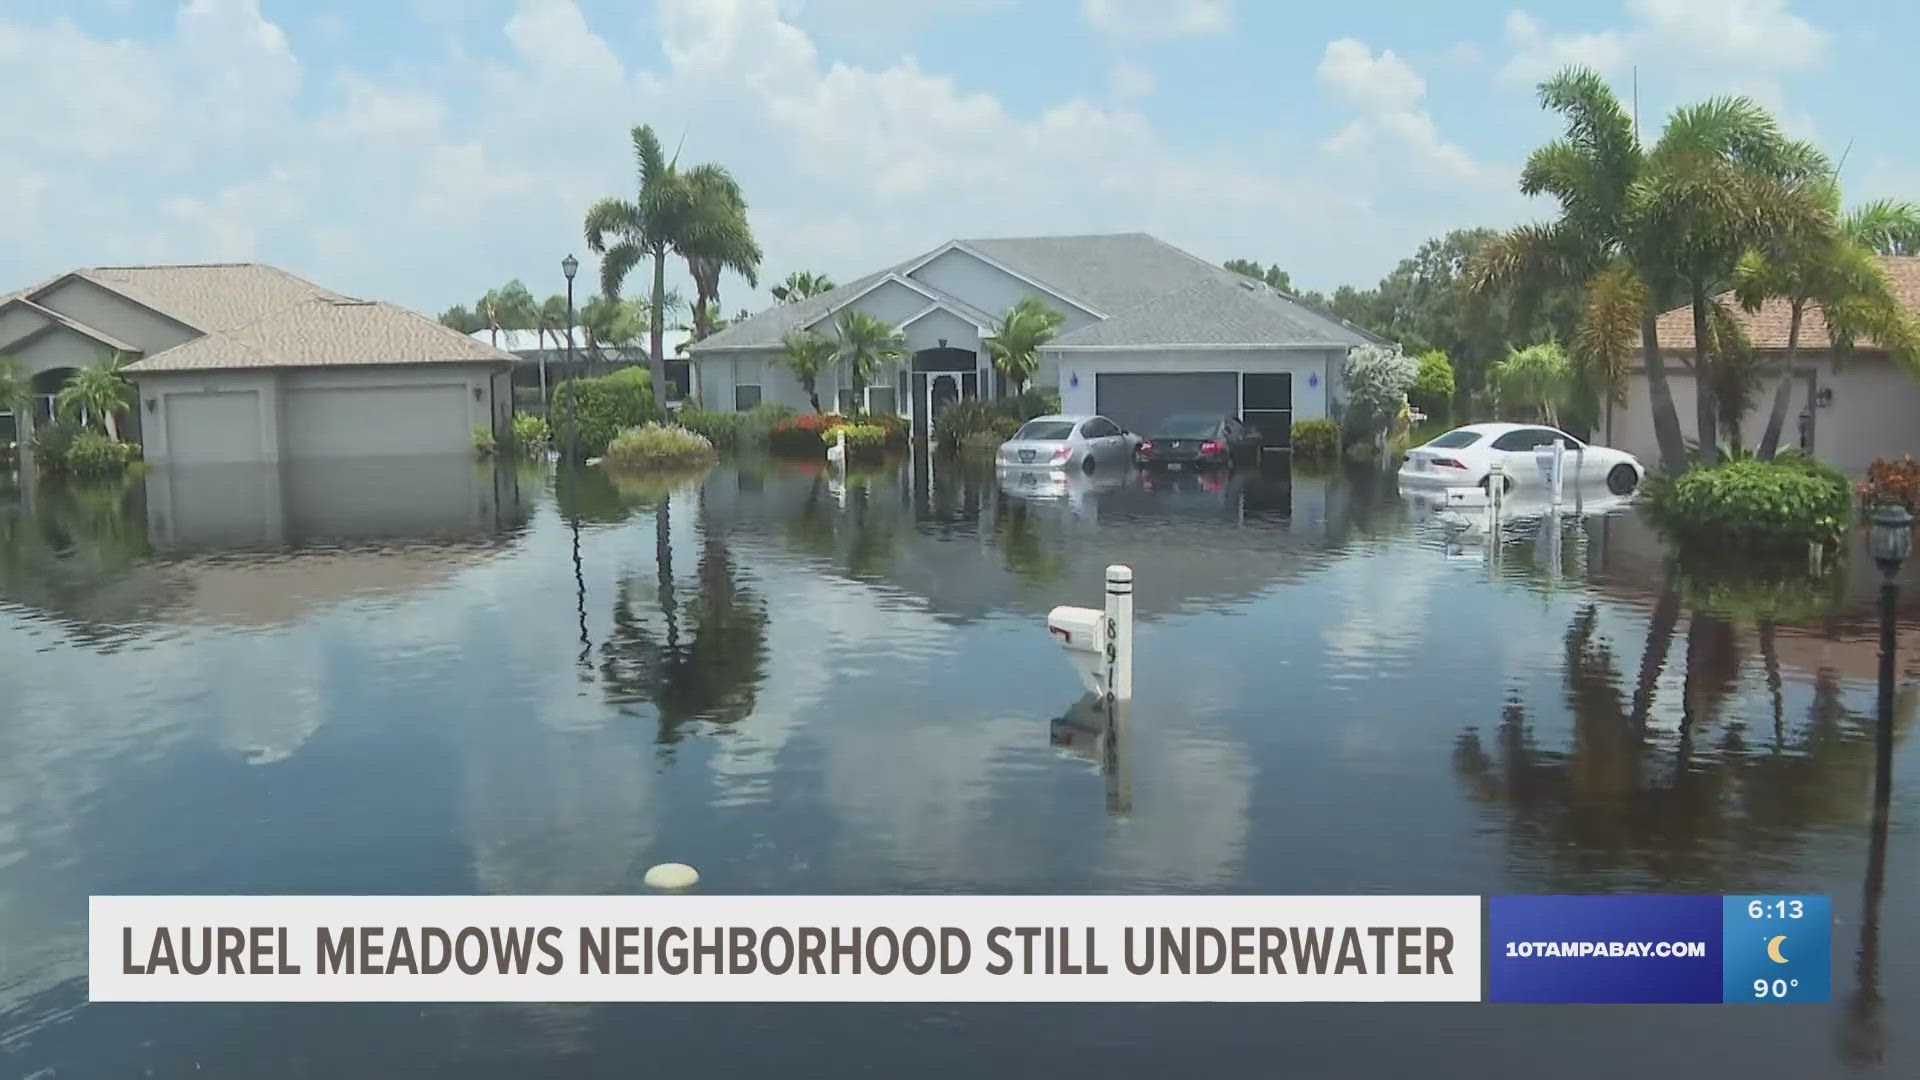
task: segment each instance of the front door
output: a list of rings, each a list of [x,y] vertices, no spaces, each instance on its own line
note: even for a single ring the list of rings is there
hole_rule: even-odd
[[[940,374],[931,379],[928,392],[928,416],[936,422],[949,403],[958,398],[959,390],[957,376],[950,374]]]

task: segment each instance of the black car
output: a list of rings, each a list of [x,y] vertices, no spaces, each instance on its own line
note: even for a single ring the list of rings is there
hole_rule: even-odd
[[[1140,467],[1174,470],[1218,468],[1257,462],[1262,444],[1260,433],[1236,417],[1217,414],[1185,413],[1169,416],[1149,425],[1135,451],[1135,462]]]

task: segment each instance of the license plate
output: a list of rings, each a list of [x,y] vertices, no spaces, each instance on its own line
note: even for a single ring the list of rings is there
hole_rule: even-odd
[[[1034,486],[1037,482],[1037,477],[1030,473],[1021,475],[1020,483],[1024,486]]]
[[[1176,472],[1180,471],[1185,467],[1180,463],[1169,463],[1168,466],[1169,471]]]
[[[1035,451],[1031,450],[1021,450],[1019,453],[1020,460],[1024,463],[1031,463],[1035,458]]]

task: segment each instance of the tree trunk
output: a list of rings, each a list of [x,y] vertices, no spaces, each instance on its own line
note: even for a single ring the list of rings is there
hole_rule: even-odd
[[[1698,453],[1701,466],[1710,468],[1718,463],[1719,457],[1717,443],[1717,406],[1713,376],[1708,356],[1707,323],[1707,298],[1703,290],[1696,286],[1693,291],[1691,301],[1695,341],[1694,352],[1694,372]]]
[[[664,246],[655,251],[651,301],[649,365],[655,410],[663,419],[666,415],[667,393],[663,340],[665,289],[664,281],[665,251]]]
[[[543,415],[549,407],[547,372],[546,363],[548,354],[546,344],[548,333],[545,327],[536,327],[538,335],[538,366],[540,390]]]
[[[1686,470],[1684,441],[1679,424],[1665,365],[1657,340],[1657,314],[1650,300],[1642,314],[1643,353],[1648,383],[1650,408],[1663,471],[1673,477]]]
[[[1628,720],[1637,728],[1644,728],[1650,714],[1658,681],[1664,669],[1681,610],[1681,601],[1672,572],[1669,568],[1667,579],[1650,616],[1647,641],[1644,648]]]
[[[1776,455],[1790,406],[1798,340],[1803,318],[1804,300],[1792,301],[1788,341],[1775,387],[1769,418],[1756,454],[1762,460],[1770,460]]]
[[[817,415],[823,415],[824,411],[818,396],[815,381],[809,380],[805,387],[809,402]]]
[[[119,441],[119,433],[116,417],[110,408],[102,411],[103,422],[105,431],[109,438],[115,441]]]

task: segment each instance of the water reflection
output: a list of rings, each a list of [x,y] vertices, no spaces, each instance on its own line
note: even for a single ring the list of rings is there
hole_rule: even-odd
[[[1903,823],[1862,836],[1861,809],[1872,768],[1872,592],[1845,563],[1826,577],[1718,577],[1676,567],[1630,509],[1579,501],[1576,512],[1515,516],[1480,568],[1447,561],[1463,545],[1378,473],[1276,469],[1216,477],[1120,475],[1051,496],[938,461],[848,471],[749,459],[669,478],[425,461],[393,477],[283,470],[212,485],[176,475],[115,486],[0,491],[0,664],[8,678],[0,734],[0,1051],[7,1074],[382,1073],[348,1048],[408,1046],[421,1074],[513,1076],[534,1053],[590,1068],[647,1054],[690,1063],[718,1043],[808,1060],[856,1038],[883,1064],[919,1072],[974,1053],[1029,1060],[1035,1046],[1128,1077],[1195,1043],[1241,1038],[1244,1020],[1203,1010],[1142,1013],[1115,1031],[1109,1010],[728,1010],[112,1010],[86,1005],[83,898],[93,892],[626,893],[650,862],[690,858],[715,893],[1758,891],[1831,893],[1848,912],[1866,862],[1853,976],[1823,1024],[1780,1025],[1768,1014],[1583,1013],[1543,1035],[1498,1009],[1426,1020],[1421,1012],[1287,1012],[1275,1029],[1312,1072],[1397,1077],[1407,1048],[1481,1035],[1490,1075],[1518,1074],[1547,1057],[1582,1078],[1695,1052],[1706,1024],[1729,1071],[1831,1075],[1837,1063],[1910,1075],[1913,1051],[1886,1033],[1920,993],[1912,968],[1881,960],[1918,946],[1909,925],[1879,915],[1908,898],[1885,866]],[[1050,606],[1097,603],[1109,562],[1136,568],[1139,715],[1109,725],[1041,628]],[[1912,807],[1916,758],[1903,743],[1892,812]]]

